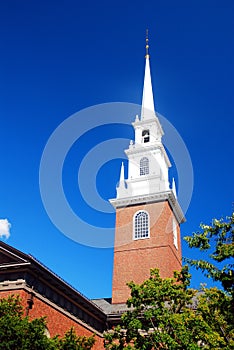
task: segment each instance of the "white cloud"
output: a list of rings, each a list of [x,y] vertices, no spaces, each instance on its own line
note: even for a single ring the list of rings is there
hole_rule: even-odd
[[[0,219],[0,238],[1,238],[5,236],[6,239],[8,239],[10,235],[10,229],[11,225],[7,219]]]

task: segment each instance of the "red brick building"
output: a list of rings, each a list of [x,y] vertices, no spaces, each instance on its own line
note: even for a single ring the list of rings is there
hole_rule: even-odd
[[[95,337],[96,341],[93,350],[99,350],[104,349],[103,342],[103,332],[108,329],[119,323],[121,315],[127,308],[125,304],[115,305],[111,304],[111,299],[106,299],[90,300],[59,277],[32,256],[24,253],[0,241],[0,298],[4,298],[11,294],[19,295],[22,301],[25,315],[28,315],[31,319],[43,316],[47,316],[47,325],[48,335],[52,337],[58,334],[63,336],[66,331],[73,327],[78,335],[90,336],[95,333]]]
[[[170,162],[162,142],[163,131],[154,108],[154,103],[151,80],[148,49],[148,41],[146,47],[146,61],[141,116],[136,116],[133,126],[135,131],[135,141],[131,141],[129,147],[125,152],[128,158],[128,179],[124,175],[124,165],[122,164],[120,179],[117,189],[117,198],[109,200],[116,209],[116,226],[114,256],[113,279],[112,299],[90,300],[84,296],[31,256],[27,255],[0,241],[0,298],[12,293],[17,294],[22,298],[25,314],[32,318],[43,316],[47,316],[48,331],[51,336],[58,334],[62,335],[72,326],[76,329],[77,334],[89,336],[95,333],[96,337],[95,349],[103,349],[103,332],[119,322],[121,314],[126,308],[125,303],[129,295],[129,290],[126,283],[132,280],[139,284],[149,277],[150,268],[158,267],[162,277],[171,277],[174,270],[180,270],[181,263],[180,224],[185,220],[177,199],[174,179],[170,185],[168,173]]]
[[[25,312],[30,318],[35,318],[43,316],[47,316],[47,320],[48,334],[52,337],[57,334],[62,335],[73,326],[79,335],[91,336],[94,332],[96,341],[94,349],[103,349],[103,343],[102,334],[106,327],[106,314],[96,305],[44,266],[33,257],[25,254],[0,241],[0,297],[5,297],[10,294],[19,295],[22,301]]]

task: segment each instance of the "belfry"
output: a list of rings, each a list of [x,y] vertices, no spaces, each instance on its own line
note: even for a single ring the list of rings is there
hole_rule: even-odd
[[[112,296],[112,304],[125,303],[129,295],[129,289],[126,283],[132,281],[140,283],[149,277],[151,268],[159,268],[161,277],[172,277],[175,270],[181,270],[180,224],[185,221],[184,216],[177,199],[175,181],[170,184],[168,174],[171,164],[162,142],[163,130],[155,111],[150,69],[149,45],[147,36],[146,41],[145,72],[141,110],[141,115],[136,117],[132,124],[135,132],[135,141],[131,141],[129,147],[125,152],[128,159],[128,176],[125,180],[124,171],[124,164],[122,163],[116,198],[109,200],[116,210],[116,218]]]

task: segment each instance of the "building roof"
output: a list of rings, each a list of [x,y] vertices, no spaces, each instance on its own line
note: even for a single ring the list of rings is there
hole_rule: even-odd
[[[89,299],[60,277],[31,255],[24,253],[1,241],[0,242],[0,290],[2,289],[1,282],[4,282],[4,286],[6,286],[6,281],[12,282],[18,280],[25,281],[25,285],[54,302],[84,321],[88,324],[102,332],[106,325],[106,313],[95,303]]]

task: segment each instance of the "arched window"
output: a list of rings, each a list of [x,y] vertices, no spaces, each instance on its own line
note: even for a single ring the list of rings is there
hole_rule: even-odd
[[[150,234],[149,223],[149,214],[145,211],[138,211],[134,216],[133,224],[134,234],[134,239],[141,239],[148,238]]]
[[[148,175],[149,173],[149,159],[145,157],[143,157],[142,159],[141,157],[140,164],[140,176],[144,175]]]
[[[142,133],[143,143],[146,143],[150,141],[150,133],[148,129],[147,130],[143,130]]]

